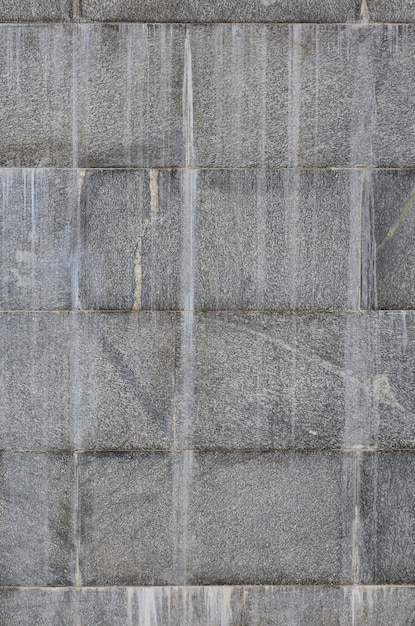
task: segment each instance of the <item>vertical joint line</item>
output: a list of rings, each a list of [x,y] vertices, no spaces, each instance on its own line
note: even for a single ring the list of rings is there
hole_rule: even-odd
[[[173,351],[174,349],[173,358],[173,413],[172,417],[173,445],[173,451],[177,451],[177,326],[177,312],[174,312],[173,315]]]

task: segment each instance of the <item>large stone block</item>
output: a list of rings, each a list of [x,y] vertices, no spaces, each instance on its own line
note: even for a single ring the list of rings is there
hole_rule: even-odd
[[[179,407],[177,429],[179,444],[185,448],[235,449],[242,448],[311,448],[334,447],[353,444],[357,428],[347,394],[357,394],[359,373],[365,372],[364,364],[359,363],[362,348],[359,344],[357,354],[351,355],[347,342],[349,334],[354,336],[359,319],[331,314],[315,315],[293,315],[224,313],[220,314],[183,315],[178,338],[178,377]]]
[[[415,6],[411,0],[400,0],[397,2],[392,3],[387,0],[366,0],[368,17],[371,22],[401,23],[408,22],[410,23],[415,21]]]
[[[244,623],[248,626],[331,626],[335,624],[339,626],[348,626],[353,623],[351,607],[351,590],[344,588],[312,587],[297,586],[285,587],[259,587],[244,588]]]
[[[389,626],[392,624],[395,626],[407,626],[413,623],[415,614],[415,588],[405,587],[370,587],[354,591],[354,611],[356,623],[362,626]]]
[[[127,166],[162,166],[181,165],[183,156],[182,108],[183,58],[184,28],[172,25],[123,24],[119,25],[78,25],[76,32],[77,62],[77,98],[78,106],[79,162],[82,167]]]
[[[177,172],[153,170],[148,171],[106,171],[98,172],[86,171],[84,180],[81,205],[80,298],[84,309],[176,309],[179,305],[181,251],[182,239],[182,194],[181,175]]]
[[[20,0],[17,2],[14,0],[2,0],[0,6],[0,21],[7,22],[30,22],[34,21],[45,22],[57,22],[66,21],[70,19],[72,12],[72,0]]]
[[[73,96],[72,27],[59,24],[48,25],[0,25],[0,48],[2,52],[0,62],[0,79],[3,86],[0,96],[0,131],[2,139],[0,150],[0,166],[46,167],[51,166],[71,166],[73,161]]]
[[[165,449],[172,446],[174,386],[174,321],[172,315],[163,313],[101,314],[81,315],[81,328],[79,346],[79,384],[76,410],[78,431],[77,445],[89,449]]]
[[[365,296],[368,307],[384,309],[413,309],[415,305],[415,256],[413,243],[415,239],[415,176],[412,171],[398,170],[372,172],[366,175],[366,195],[364,221],[364,240],[365,244],[364,269],[366,280]]]
[[[2,374],[0,378],[0,433],[1,447],[8,449],[59,449],[71,447],[73,439],[73,373],[77,332],[77,317],[67,313],[1,313],[0,318],[0,366]]]
[[[183,523],[188,530],[183,559],[189,584],[335,584],[352,582],[352,557],[351,542],[353,514],[354,457],[344,453],[231,453],[204,453],[183,454],[182,489],[186,496],[181,500]]]
[[[164,0],[155,4],[150,0],[126,0],[121,3],[113,0],[83,0],[81,6],[81,14],[84,19],[108,21],[192,22],[344,22],[353,20],[357,12],[357,3],[353,0],[332,0],[322,3],[318,0],[244,0],[240,1],[236,4],[230,0],[211,0],[207,3],[201,0]]]
[[[76,194],[77,178],[74,172],[62,170],[23,170],[5,169],[0,171],[0,267],[2,279],[0,285],[0,307],[4,309],[69,309],[73,303],[77,280],[75,256],[76,218]]]
[[[74,590],[54,588],[46,589],[10,588],[12,589],[2,588],[0,592],[0,622],[9,626],[55,626],[60,623],[66,626],[76,626],[76,618],[73,608],[73,597],[77,594]]]
[[[80,487],[81,551],[80,566],[83,585],[162,585],[172,583],[174,530],[173,519],[173,479],[171,454],[161,453],[110,453],[90,454],[80,455]]]
[[[358,173],[327,171],[215,170],[198,172],[197,185],[197,198],[194,209],[195,230],[193,248],[194,258],[194,308],[203,310],[278,309],[358,309],[360,285],[360,220],[358,204],[360,182]]]
[[[411,451],[395,451],[367,453],[363,455],[360,478],[361,490],[361,499],[360,512],[361,518],[360,565],[360,579],[362,583],[379,584],[415,584],[415,548],[412,540],[415,529],[415,499],[413,485],[413,479],[415,468],[415,454]]]
[[[2,585],[31,586],[64,585],[74,584],[74,534],[73,521],[74,463],[72,455],[62,453],[56,454],[45,454],[10,452],[0,452],[0,580]]]

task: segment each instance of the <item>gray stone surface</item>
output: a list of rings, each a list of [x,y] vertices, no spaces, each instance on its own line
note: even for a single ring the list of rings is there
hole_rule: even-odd
[[[84,178],[81,202],[80,298],[82,307],[88,309],[176,309],[179,305],[182,216],[181,175],[177,172],[153,170],[147,171],[106,170],[97,172],[87,171]]]
[[[38,454],[34,453],[2,452],[0,458],[0,585],[66,585],[74,583],[73,522],[74,461],[72,455],[62,453],[56,454]]]
[[[38,21],[42,22],[57,21],[65,21],[70,19],[72,12],[72,0],[0,0],[0,21],[9,22],[25,22]]]
[[[2,279],[0,285],[0,308],[5,309],[64,309],[71,308],[73,298],[72,291],[76,285],[74,249],[75,243],[76,174],[70,171],[58,170],[26,170],[2,169],[0,173],[0,268]]]
[[[211,453],[194,453],[185,466],[191,468],[181,476],[188,486],[188,495],[183,501],[183,513],[187,530],[186,561],[187,576],[189,584],[270,584],[274,583],[319,584],[349,583],[352,575],[351,528],[353,516],[353,457],[344,453]]]
[[[366,0],[369,20],[372,22],[387,22],[391,23],[414,22],[415,20],[415,5],[413,0],[398,0],[392,3],[387,0]]]
[[[194,308],[207,310],[274,309],[358,309],[360,285],[360,219],[357,199],[359,194],[359,175],[355,172],[322,171],[282,172],[267,170],[217,170],[199,172],[197,180],[197,200],[195,204],[194,281]]]
[[[119,25],[81,25],[76,29],[78,126],[79,146],[79,163],[82,167],[127,166],[144,166],[149,167],[181,165],[183,157],[182,109],[183,55],[184,28],[169,25],[123,24]]]
[[[81,330],[79,343],[78,406],[74,408],[78,413],[78,445],[88,449],[122,449],[141,448],[164,449],[172,446],[174,386],[174,320],[171,314],[156,313],[106,314],[101,313],[82,315],[80,319]]]
[[[357,13],[357,3],[353,0],[329,0],[323,3],[318,0],[265,0],[243,0],[236,3],[231,0],[211,0],[207,2],[203,0],[161,0],[156,5],[150,0],[127,0],[115,2],[111,0],[82,0],[81,7],[81,17],[91,20],[114,21],[184,22],[339,22],[352,21]]]
[[[408,587],[404,588],[394,587],[373,587],[362,589],[355,593],[354,604],[354,610],[356,618],[356,623],[365,626],[389,626],[392,624],[395,626],[408,626],[414,624],[415,614],[415,587]]]
[[[163,453],[102,453],[98,454],[83,454],[80,458],[80,496],[81,542],[80,565],[83,585],[164,585],[172,582],[173,555],[173,480],[171,455]]]
[[[179,328],[178,347],[178,418],[177,429],[179,445],[185,448],[260,448],[264,449],[297,447],[314,448],[341,446],[343,442],[351,444],[356,433],[348,433],[348,402],[347,393],[356,394],[356,379],[366,368],[359,368],[359,352],[355,357],[356,363],[351,362],[346,339],[355,329],[358,322],[355,317],[330,314],[297,316],[293,315],[223,313],[194,315],[191,320],[184,314]]]
[[[361,498],[360,513],[361,517],[360,568],[360,579],[362,583],[379,584],[413,584],[415,580],[415,548],[412,540],[415,528],[415,499],[413,487],[413,479],[415,468],[415,454],[411,451],[397,451],[393,452],[377,452],[364,454],[361,467]]]
[[[67,626],[76,626],[75,617],[73,610],[73,599],[76,593],[74,590],[53,588],[47,589],[33,589],[21,588],[8,589],[2,588],[0,592],[0,622],[8,626],[56,626],[57,624]]]
[[[77,317],[66,313],[22,313],[0,313],[0,368],[2,373],[0,379],[0,447],[8,449],[53,449],[70,448],[73,438],[73,400],[71,372],[75,355],[73,348],[77,335]]]
[[[351,591],[346,588],[310,587],[283,587],[255,587],[244,589],[244,625],[249,626],[347,626],[357,623],[352,621],[351,600]]]
[[[0,166],[46,167],[51,166],[68,166],[72,165],[73,125],[72,27],[59,24],[44,25],[0,25],[0,48],[2,52],[0,63],[0,79],[3,86],[0,96],[0,131],[2,139],[0,150]]]
[[[368,276],[368,284],[373,294],[370,304],[381,309],[415,309],[415,256],[413,243],[415,238],[415,175],[413,171],[391,170],[375,172],[368,176],[367,183],[369,191],[366,209],[365,229],[368,240],[368,251],[366,261]]]

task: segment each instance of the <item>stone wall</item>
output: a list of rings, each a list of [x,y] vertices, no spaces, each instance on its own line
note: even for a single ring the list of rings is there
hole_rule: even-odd
[[[85,0],[4,0],[0,1],[0,210],[0,623],[6,625],[129,626],[383,626],[415,624],[415,258],[415,2],[407,0]]]

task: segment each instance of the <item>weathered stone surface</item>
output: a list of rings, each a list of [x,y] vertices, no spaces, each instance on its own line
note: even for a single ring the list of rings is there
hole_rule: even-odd
[[[356,318],[331,314],[298,316],[292,315],[223,313],[213,314],[183,315],[177,340],[179,371],[178,380],[179,404],[177,431],[180,445],[186,448],[260,448],[264,449],[302,447],[306,448],[337,447],[344,443],[352,444],[355,433],[349,433],[347,392],[356,393],[356,378],[359,374],[359,353],[355,356],[356,362],[352,364],[346,340],[355,328]]]
[[[367,176],[368,191],[366,205],[365,233],[367,241],[366,266],[368,291],[372,295],[368,305],[382,309],[415,309],[415,256],[413,243],[415,238],[415,172],[400,170],[374,172]]]
[[[75,315],[64,313],[1,313],[0,318],[0,368],[2,373],[0,379],[0,447],[8,449],[49,449],[70,448],[73,438],[73,414],[72,371],[75,354],[73,348],[77,335],[77,320]]]
[[[339,626],[348,626],[352,623],[351,598],[351,592],[348,588],[306,587],[295,587],[255,587],[244,589],[244,623],[248,626],[331,626],[335,624]]]
[[[88,314],[80,317],[81,329],[79,347],[79,389],[78,426],[80,430],[79,442],[87,449],[113,449],[149,448],[164,449],[172,446],[174,386],[174,321],[172,315],[156,312],[152,313],[110,314]]]
[[[54,588],[46,589],[29,589],[25,588],[13,589],[6,589],[4,588],[0,590],[0,622],[9,626],[56,626],[56,624],[63,624],[66,626],[76,626],[75,615],[73,611],[73,599],[76,593],[74,590]]]
[[[41,167],[54,166],[70,166],[72,162],[73,145],[72,28],[61,24],[51,24],[47,26],[39,25],[0,25],[0,48],[3,52],[0,61],[0,79],[3,86],[0,96],[0,130],[2,139],[0,149],[0,166],[37,166]]]
[[[398,626],[407,626],[413,623],[415,612],[415,588],[384,587],[376,588],[365,588],[355,592],[354,603],[354,611],[357,625],[366,626],[390,626],[391,624]]]
[[[74,584],[73,536],[73,496],[74,464],[72,455],[62,453],[56,454],[45,454],[9,452],[0,452],[0,585],[57,585]]]
[[[195,308],[207,310],[274,309],[358,309],[360,285],[360,256],[359,175],[355,172],[322,171],[220,170],[199,172],[197,179],[197,200],[194,209],[195,231],[194,254],[195,258],[194,297]]]
[[[77,63],[78,82],[77,86],[79,149],[79,162],[82,167],[127,166],[144,166],[149,167],[181,165],[183,156],[182,111],[183,53],[184,29],[170,25],[125,24],[121,25],[79,25],[76,31]]]
[[[366,0],[368,12],[368,17],[371,22],[383,22],[392,23],[415,22],[415,6],[412,0],[400,0],[397,2],[392,3],[387,0]]]
[[[181,176],[178,172],[152,170],[148,171],[106,171],[98,172],[86,171],[81,199],[81,220],[80,287],[81,305],[87,309],[176,309],[179,305],[182,215]]]
[[[0,21],[9,22],[27,22],[36,21],[45,22],[64,21],[70,19],[72,11],[72,4],[71,0],[20,0],[17,2],[14,0],[1,0],[0,5]]]
[[[366,351],[367,367],[367,380],[372,382],[372,400],[369,404],[371,417],[370,421],[371,425],[370,444],[384,448],[415,448],[415,382],[413,373],[415,368],[415,316],[408,312],[383,312],[370,315],[367,331]]]
[[[0,285],[0,307],[4,309],[70,309],[73,299],[72,292],[76,286],[75,248],[75,237],[76,177],[73,172],[61,170],[25,170],[3,169],[0,173],[0,268],[2,279]]]
[[[342,453],[209,453],[194,453],[184,466],[191,469],[183,472],[182,479],[188,486],[188,494],[182,504],[182,513],[186,519],[185,525],[188,530],[186,549],[186,564],[188,583],[193,584],[237,584],[308,583],[331,584],[350,582],[352,574],[351,529],[353,517],[353,460],[350,455]]]
[[[207,3],[202,0],[164,0],[155,4],[150,0],[125,0],[119,3],[112,0],[83,0],[81,6],[81,14],[85,19],[108,21],[192,22],[341,22],[352,21],[356,16],[357,3],[352,0],[332,0],[322,3],[318,0],[256,0],[242,0],[235,4],[230,0],[211,0]]]
[[[159,585],[172,583],[173,551],[174,532],[173,525],[173,480],[171,455],[163,453],[102,453],[80,455],[81,568],[83,585],[142,585]]]
[[[412,540],[415,529],[415,499],[413,485],[413,479],[415,468],[415,454],[410,451],[396,451],[394,452],[377,452],[364,454],[361,467],[361,514],[360,579],[362,583],[381,584],[413,584],[415,580],[415,548]]]

